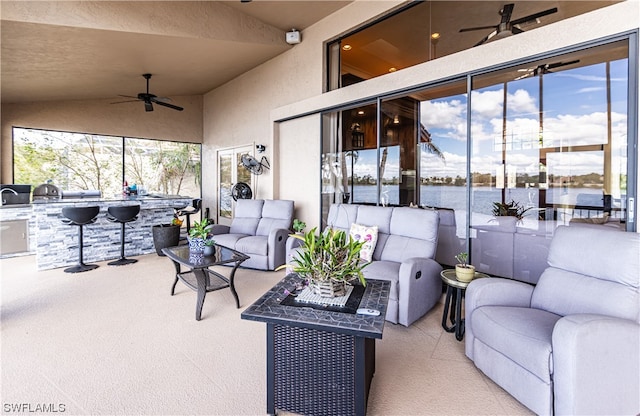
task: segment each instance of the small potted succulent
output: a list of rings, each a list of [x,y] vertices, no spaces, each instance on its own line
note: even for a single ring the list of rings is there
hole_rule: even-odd
[[[295,232],[295,233],[302,234],[304,233],[304,229],[306,228],[306,223],[296,218],[296,219],[293,220],[293,225],[292,227]]]
[[[203,253],[205,245],[205,240],[207,240],[209,232],[206,227],[209,225],[209,218],[204,218],[201,222],[195,221],[194,220],[194,224],[190,228],[188,237],[189,247],[191,253]]]
[[[462,252],[455,256],[456,261],[458,262],[455,267],[456,277],[459,281],[464,282],[470,282],[475,276],[475,267],[467,263],[468,259],[468,252]]]
[[[215,253],[215,240],[209,237],[204,240],[204,250],[203,252],[204,256],[213,256]]]

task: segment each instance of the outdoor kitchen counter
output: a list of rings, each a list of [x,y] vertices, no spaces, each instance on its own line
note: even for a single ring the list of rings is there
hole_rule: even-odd
[[[83,227],[84,250],[84,261],[88,263],[120,258],[120,240],[121,224],[109,222],[106,218],[107,210],[109,206],[140,205],[141,210],[137,220],[126,224],[125,255],[131,257],[144,254],[155,253],[152,234],[152,225],[171,223],[175,209],[192,204],[192,197],[173,196],[157,197],[146,196],[117,199],[96,198],[40,200],[32,203],[32,221],[35,221],[35,241],[31,241],[31,251],[35,249],[37,269],[42,270],[63,267],[76,264],[78,259],[78,227],[62,223],[62,208],[69,206],[77,207],[98,205],[100,209],[96,222]]]

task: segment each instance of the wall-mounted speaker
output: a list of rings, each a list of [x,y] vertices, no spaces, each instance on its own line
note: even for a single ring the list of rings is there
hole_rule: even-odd
[[[292,30],[286,33],[286,42],[289,44],[297,44],[301,42],[301,35],[299,31],[295,29],[292,29]]]

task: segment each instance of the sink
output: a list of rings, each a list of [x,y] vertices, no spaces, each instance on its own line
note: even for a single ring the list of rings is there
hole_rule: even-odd
[[[30,202],[31,185],[2,184],[0,184],[0,197],[2,200],[2,206],[9,205],[13,206],[20,205],[28,205]]]

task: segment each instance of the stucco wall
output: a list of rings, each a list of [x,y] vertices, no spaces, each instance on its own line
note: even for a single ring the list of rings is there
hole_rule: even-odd
[[[12,126],[86,133],[169,140],[197,143],[202,143],[202,96],[182,97],[174,97],[172,102],[185,108],[182,112],[156,107],[153,112],[146,112],[142,103],[136,102],[112,105],[110,100],[51,102],[3,104],[1,108],[1,144],[2,156],[0,160],[2,183],[12,183]]]

